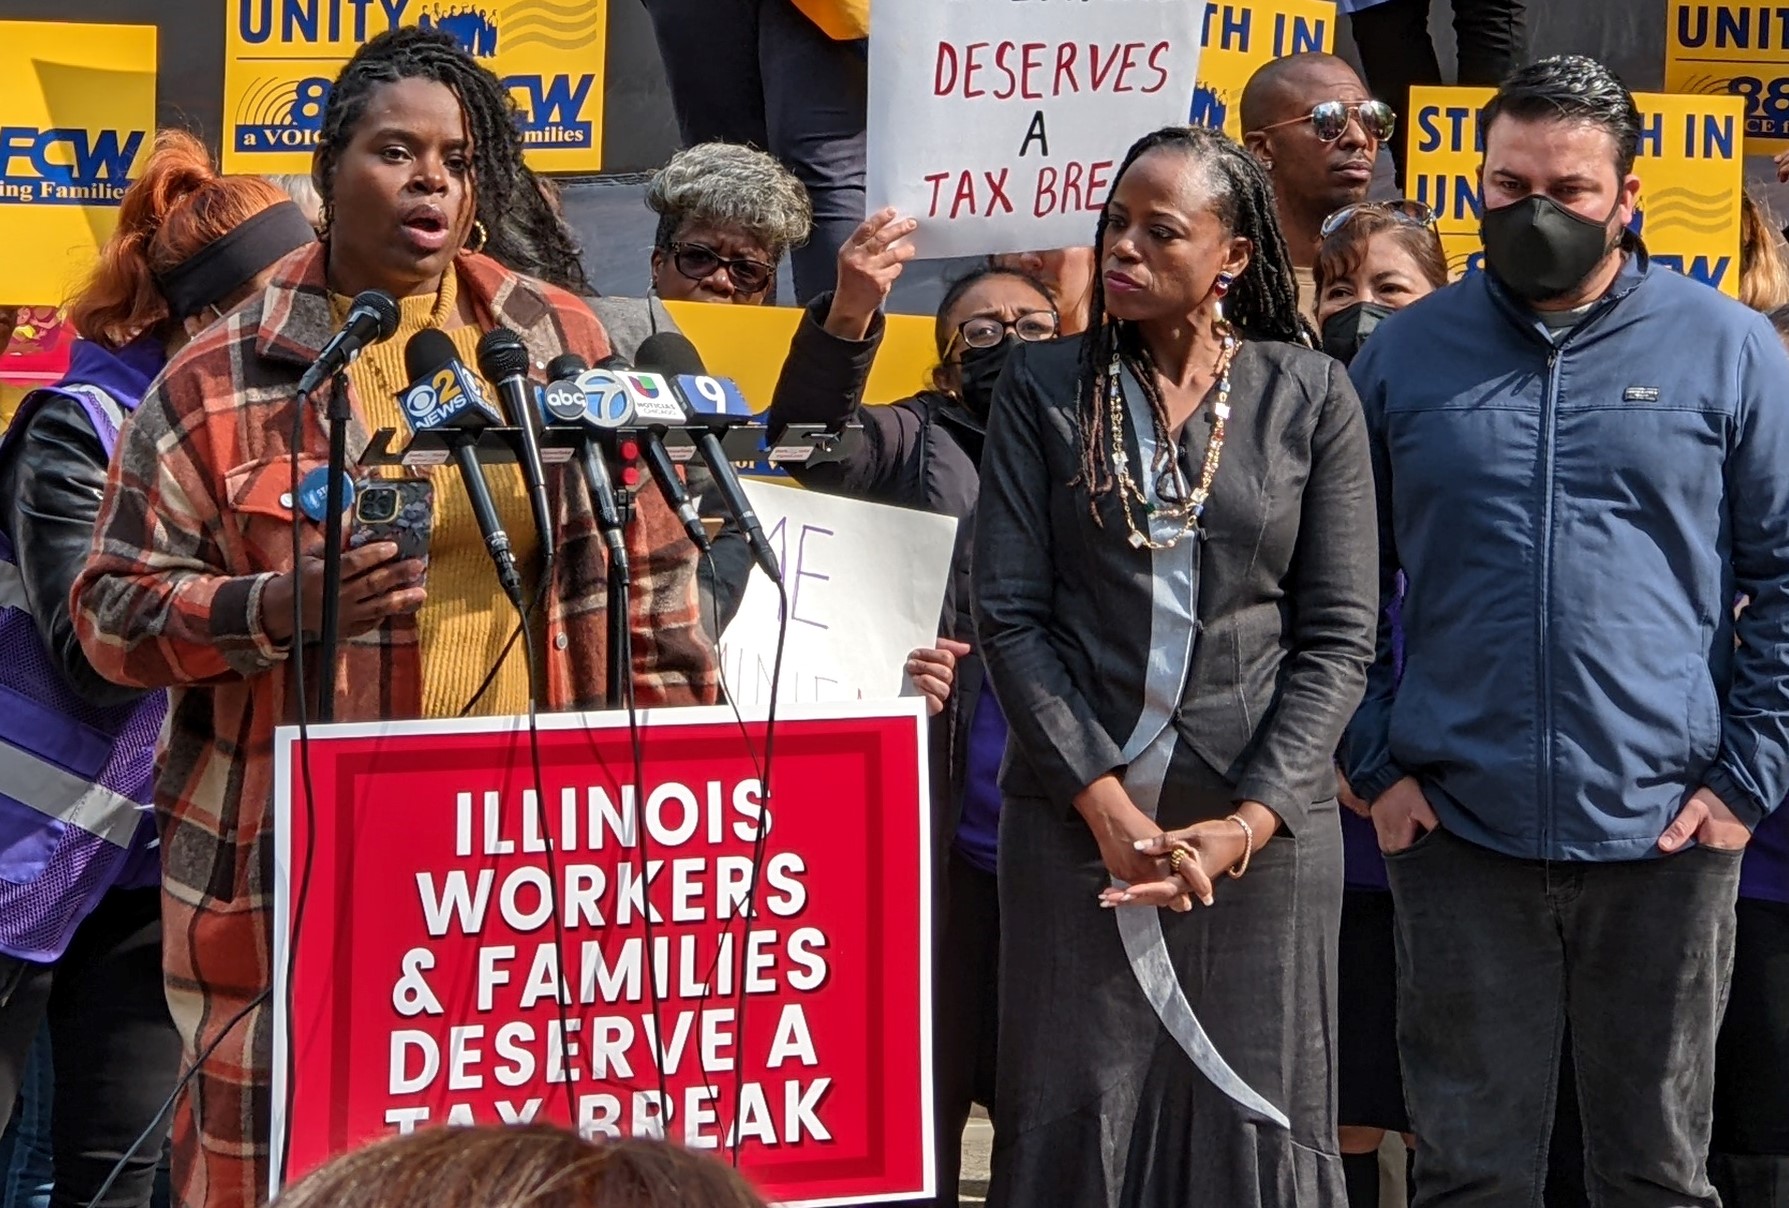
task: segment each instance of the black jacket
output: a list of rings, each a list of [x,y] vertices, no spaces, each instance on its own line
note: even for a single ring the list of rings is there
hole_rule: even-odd
[[[1296,834],[1313,804],[1334,797],[1333,751],[1364,689],[1377,627],[1377,518],[1364,415],[1343,367],[1324,355],[1283,343],[1246,341],[1234,361],[1227,437],[1205,517],[1198,584],[1197,639],[1175,724],[1195,752],[1234,786],[1236,799],[1265,803]],[[1087,784],[1121,767],[1122,749],[1143,711],[1156,577],[1150,551],[1132,548],[1116,492],[1101,497],[1096,525],[1085,487],[1068,485],[1080,474],[1080,431],[1076,396],[1080,342],[1078,338],[1017,349],[996,391],[975,546],[978,628],[982,649],[1012,732],[1001,782],[1008,796],[1044,797],[1064,806]],[[1202,412],[1189,421],[1194,470],[1204,454]],[[1144,464],[1132,439],[1129,462]]]
[[[0,461],[0,530],[11,540],[30,611],[55,666],[80,697],[98,707],[127,704],[143,695],[139,690],[117,686],[99,676],[85,657],[76,635],[70,607],[71,587],[86,561],[105,486],[108,461],[97,432],[79,404],[63,395],[34,402],[34,410],[14,421],[26,423]]]
[[[944,637],[974,642],[970,601],[972,545],[984,426],[949,395],[930,390],[890,405],[863,407],[863,393],[885,326],[879,314],[865,340],[847,341],[828,334],[822,324],[832,298],[826,293],[810,304],[798,327],[776,388],[768,420],[773,430],[782,424],[862,422],[864,439],[854,454],[841,462],[790,471],[804,486],[836,494],[954,516],[960,523],[938,631]],[[943,712],[932,723],[934,835],[940,850],[948,850],[960,812],[967,767],[967,737],[984,679],[980,658],[973,654],[958,664],[954,691]]]

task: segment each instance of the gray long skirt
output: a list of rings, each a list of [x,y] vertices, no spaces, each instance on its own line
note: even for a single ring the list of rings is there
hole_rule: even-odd
[[[1215,907],[1161,914],[1167,947],[1195,1015],[1234,1072],[1289,1117],[1291,1130],[1259,1122],[1201,1075],[1146,1002],[1128,962],[1112,912],[1099,908],[1096,895],[1110,881],[1091,833],[1071,808],[1037,799],[1008,798],[1003,807],[999,848],[1002,937],[996,1138],[989,1206],[997,1208],[1324,1208],[1346,1203],[1336,1137],[1334,1026],[1336,946],[1342,888],[1341,835],[1334,805],[1315,807],[1295,836],[1284,830],[1257,854],[1244,878],[1219,882]],[[1183,783],[1163,793],[1158,820],[1167,829],[1230,812],[1228,785],[1203,774],[1191,789]]]

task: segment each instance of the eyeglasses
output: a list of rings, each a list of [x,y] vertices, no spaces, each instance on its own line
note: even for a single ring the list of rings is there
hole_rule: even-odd
[[[1389,140],[1396,127],[1396,115],[1387,103],[1376,100],[1354,103],[1333,100],[1319,103],[1306,115],[1271,124],[1260,128],[1262,132],[1308,120],[1319,139],[1326,143],[1336,141],[1344,134],[1351,120],[1358,121],[1367,136],[1379,141]]]
[[[766,290],[774,280],[776,265],[748,258],[726,258],[711,248],[699,243],[672,243],[670,247],[673,263],[678,272],[690,280],[699,282],[709,277],[719,268],[725,268],[734,287],[742,293],[755,294]]]
[[[1059,316],[1052,311],[1033,311],[1022,314],[1010,324],[990,316],[979,316],[971,318],[959,325],[945,351],[946,358],[959,340],[968,348],[977,349],[991,348],[1001,343],[1009,331],[1025,342],[1038,342],[1055,338],[1059,331]]]
[[[1342,207],[1326,217],[1320,227],[1319,238],[1326,239],[1340,230],[1360,214],[1370,212],[1383,214],[1403,224],[1432,229],[1437,226],[1437,219],[1433,210],[1425,203],[1407,198],[1390,201],[1378,201],[1355,203]]]

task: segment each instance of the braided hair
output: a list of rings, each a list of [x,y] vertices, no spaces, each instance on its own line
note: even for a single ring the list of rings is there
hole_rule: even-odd
[[[1209,204],[1227,233],[1247,239],[1252,248],[1247,267],[1236,277],[1224,299],[1224,315],[1245,338],[1312,344],[1313,334],[1298,313],[1297,283],[1288,249],[1279,227],[1270,179],[1256,159],[1220,130],[1199,126],[1170,126],[1144,136],[1132,145],[1113,179],[1111,195],[1138,158],[1157,149],[1172,148],[1185,153],[1203,173]],[[1081,429],[1081,470],[1070,484],[1086,486],[1095,522],[1101,522],[1097,502],[1114,487],[1108,436],[1114,359],[1131,370],[1149,403],[1158,432],[1165,434],[1169,426],[1153,360],[1134,325],[1111,318],[1106,311],[1102,276],[1096,274],[1091,292],[1089,328],[1082,345],[1078,389],[1078,417]],[[1094,233],[1094,249],[1102,252],[1110,220],[1109,202],[1102,208]]]
[[[376,89],[406,79],[428,79],[447,86],[457,97],[471,138],[476,218],[485,228],[489,241],[482,250],[508,268],[577,292],[587,292],[588,284],[574,239],[524,173],[523,142],[515,103],[496,76],[476,62],[450,34],[440,30],[409,25],[381,33],[364,44],[336,78],[324,111],[316,154],[315,174],[323,200],[323,230],[326,238],[333,221],[333,185],[339,160]]]

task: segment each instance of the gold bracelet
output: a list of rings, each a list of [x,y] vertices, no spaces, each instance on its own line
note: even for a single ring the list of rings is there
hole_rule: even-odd
[[[1254,848],[1254,832],[1249,823],[1238,814],[1233,813],[1225,820],[1234,822],[1241,827],[1245,836],[1245,852],[1239,863],[1228,870],[1227,875],[1233,879],[1240,879],[1248,869]]]

